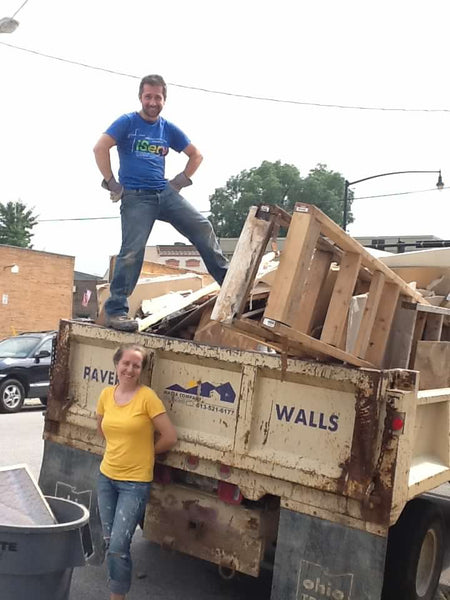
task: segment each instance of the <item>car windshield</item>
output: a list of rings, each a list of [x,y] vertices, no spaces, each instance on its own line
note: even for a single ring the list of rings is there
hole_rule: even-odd
[[[39,339],[35,337],[17,337],[9,338],[0,342],[0,358],[4,358],[8,357],[15,358],[26,358],[36,345]]]

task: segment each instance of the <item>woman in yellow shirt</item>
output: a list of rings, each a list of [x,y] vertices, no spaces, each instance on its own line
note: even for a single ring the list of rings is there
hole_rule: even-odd
[[[132,565],[130,555],[131,540],[138,524],[143,518],[152,480],[155,455],[170,450],[177,442],[177,435],[161,401],[154,391],[140,383],[140,377],[148,358],[144,348],[133,344],[121,345],[113,357],[119,385],[103,389],[97,404],[97,424],[99,433],[106,439],[106,449],[101,463],[98,484],[98,502],[106,548],[106,556],[111,600],[123,600],[130,588]],[[158,434],[156,443],[153,435]]]

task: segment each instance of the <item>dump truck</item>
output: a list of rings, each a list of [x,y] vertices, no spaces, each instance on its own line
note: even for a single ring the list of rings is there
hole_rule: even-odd
[[[151,359],[142,380],[157,392],[178,432],[179,443],[168,454],[157,457],[155,479],[143,526],[144,537],[167,548],[215,563],[225,578],[240,572],[256,577],[270,564],[273,569],[271,600],[432,600],[439,581],[445,544],[444,518],[430,491],[450,480],[449,418],[450,388],[419,389],[420,372],[409,369],[374,369],[291,357],[268,351],[246,351],[145,333],[125,333],[86,323],[62,320],[52,361],[50,389],[44,427],[44,454],[39,483],[44,494],[62,497],[84,504],[89,510],[95,563],[103,561],[103,544],[96,499],[96,479],[105,444],[96,431],[96,402],[102,389],[117,382],[112,357],[120,343],[137,343],[145,347]]]

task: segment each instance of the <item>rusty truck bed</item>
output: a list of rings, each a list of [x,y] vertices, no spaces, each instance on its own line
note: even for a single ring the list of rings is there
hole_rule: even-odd
[[[165,459],[166,465],[236,484],[247,499],[256,500],[267,494],[278,496],[282,507],[327,519],[383,535],[397,518],[408,499],[449,480],[449,390],[418,391],[418,372],[398,369],[385,371],[294,359],[285,360],[275,354],[227,349],[153,335],[123,333],[92,325],[62,320],[53,366],[44,435],[45,439],[96,454],[103,453],[103,443],[96,432],[95,412],[97,399],[103,387],[116,383],[112,357],[119,343],[130,342],[142,344],[152,356],[143,380],[159,394],[178,431],[179,442]]]

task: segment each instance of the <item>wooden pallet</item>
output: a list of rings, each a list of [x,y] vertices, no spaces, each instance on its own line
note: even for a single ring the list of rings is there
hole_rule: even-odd
[[[316,207],[297,202],[292,217],[277,207],[271,206],[252,207],[245,224],[211,318],[276,345],[289,354],[308,356],[321,359],[326,357],[365,367],[382,367],[396,308],[399,301],[428,305],[427,300],[363,247]],[[260,322],[250,322],[242,317],[259,265],[270,238],[280,226],[288,226],[287,238],[264,313]],[[351,350],[347,346],[347,326],[352,298],[356,293],[366,293],[366,299],[362,316]]]

